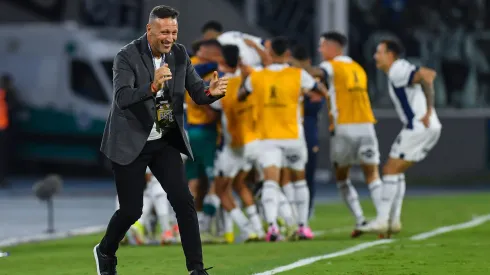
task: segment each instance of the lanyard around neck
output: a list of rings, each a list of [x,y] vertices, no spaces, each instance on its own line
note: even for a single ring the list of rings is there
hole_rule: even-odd
[[[155,58],[153,55],[150,44],[149,43],[148,41],[148,47],[150,54],[151,58],[152,56],[152,61],[155,69],[156,69],[156,65]],[[161,59],[162,59],[160,64],[160,68],[164,63],[165,59],[165,55],[163,54],[161,54]]]

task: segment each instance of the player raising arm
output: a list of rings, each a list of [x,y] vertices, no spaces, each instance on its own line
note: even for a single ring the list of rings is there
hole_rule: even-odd
[[[307,151],[300,114],[300,99],[303,94],[318,93],[327,97],[327,91],[324,85],[315,81],[312,76],[302,69],[291,67],[287,64],[290,53],[287,39],[279,37],[272,40],[270,51],[273,63],[261,70],[256,70],[245,80],[244,89],[244,94],[254,94],[257,105],[257,128],[261,137],[261,153],[258,160],[264,176],[264,181],[261,199],[264,209],[267,222],[269,226],[266,241],[274,241],[281,239],[276,222],[278,214],[278,195],[281,190],[279,185],[281,168],[288,168],[295,179],[295,200],[298,212],[298,236],[311,239],[312,233],[307,224],[309,207],[309,192],[304,177],[304,170],[307,159]]]
[[[425,158],[430,150],[435,146],[439,139],[442,127],[433,106],[434,91],[433,84],[436,74],[434,70],[424,67],[417,67],[401,57],[403,53],[403,48],[398,42],[391,40],[384,40],[378,44],[376,52],[374,56],[377,68],[387,74],[389,83],[389,93],[403,126],[391,149],[389,158],[383,169],[383,200],[378,212],[377,219],[361,229],[365,231],[383,233],[397,233],[401,228],[400,218],[405,189],[405,171],[415,163],[419,162]]]

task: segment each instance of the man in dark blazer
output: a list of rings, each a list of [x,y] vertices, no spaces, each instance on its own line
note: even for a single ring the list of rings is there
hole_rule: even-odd
[[[187,266],[192,275],[208,274],[203,265],[202,250],[197,217],[192,196],[184,179],[184,170],[180,152],[184,153],[192,159],[192,153],[183,128],[183,104],[185,89],[197,104],[210,104],[224,95],[227,87],[227,78],[218,78],[216,72],[208,88],[195,71],[183,45],[175,43],[178,32],[177,20],[178,12],[169,6],[157,6],[150,13],[146,34],[122,48],[115,58],[113,68],[113,78],[114,98],[103,136],[101,150],[112,162],[113,169],[120,207],[111,218],[105,235],[100,243],[93,249],[98,275],[116,275],[116,253],[119,243],[132,224],[138,220],[142,212],[146,168],[149,167],[166,192],[177,217]]]

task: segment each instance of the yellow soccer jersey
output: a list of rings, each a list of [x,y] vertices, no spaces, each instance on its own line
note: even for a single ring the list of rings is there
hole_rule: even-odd
[[[262,139],[277,139],[281,140],[288,139],[296,139],[300,138],[301,109],[300,99],[303,94],[302,89],[310,90],[314,88],[316,83],[312,76],[302,69],[298,68],[290,67],[286,64],[273,64],[261,70],[254,71],[245,82],[245,87],[247,91],[254,95],[257,103],[257,127]]]
[[[334,125],[347,124],[372,123],[376,122],[371,106],[368,91],[368,82],[366,73],[360,65],[349,57],[345,56],[339,56],[330,61],[325,61],[320,64],[320,68],[324,70],[329,84],[329,93],[330,97],[327,101],[329,108],[330,130],[333,130]]]

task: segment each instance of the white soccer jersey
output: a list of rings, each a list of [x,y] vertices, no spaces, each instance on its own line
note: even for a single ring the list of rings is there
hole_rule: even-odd
[[[331,85],[332,85],[332,81],[334,73],[332,64],[328,61],[323,61],[319,64],[319,68],[323,70],[325,74],[326,79],[325,79],[328,84]],[[351,57],[344,56],[340,56],[333,59],[336,60],[348,60],[352,61],[353,60],[349,58]]]
[[[427,103],[421,84],[411,84],[414,76],[418,69],[419,68],[404,59],[397,59],[392,65],[388,72],[389,90],[390,96],[400,119],[407,129],[416,129],[425,128],[425,127],[420,120],[423,118],[427,111]],[[434,109],[430,119],[430,128],[440,128],[441,124]]]
[[[332,65],[331,62],[327,61],[323,61],[319,64],[319,68],[324,72],[325,76],[325,80],[328,85],[328,92],[330,99],[330,105],[328,106],[330,113],[333,115],[335,122],[338,116],[338,107],[336,103],[337,97],[336,90],[333,82],[334,76],[334,70]],[[333,59],[333,60],[347,63],[351,63],[353,62],[352,58],[351,58],[347,56],[338,56]]]
[[[244,64],[254,67],[259,66],[263,63],[260,56],[255,49],[245,44],[244,39],[249,39],[255,42],[258,46],[263,48],[262,44],[264,43],[262,38],[236,31],[229,31],[221,34],[217,39],[222,45],[236,45],[239,49],[241,59]]]

